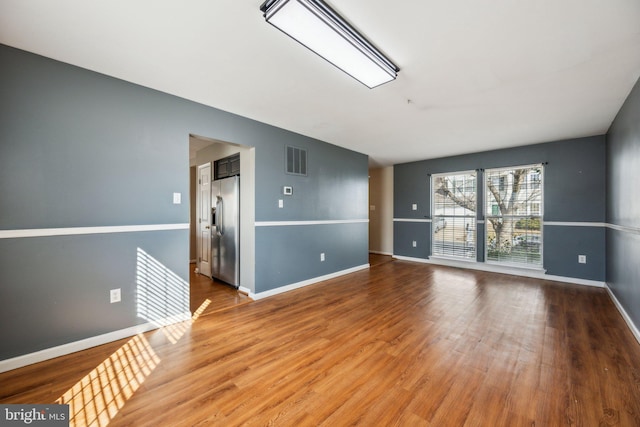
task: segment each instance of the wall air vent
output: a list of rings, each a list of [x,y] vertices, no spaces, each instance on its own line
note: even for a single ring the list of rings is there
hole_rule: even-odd
[[[290,146],[286,146],[285,163],[285,171],[287,174],[307,176],[307,150]]]

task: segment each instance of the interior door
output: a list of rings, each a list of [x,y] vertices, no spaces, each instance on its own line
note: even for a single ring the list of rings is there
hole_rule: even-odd
[[[198,193],[197,207],[198,211],[197,228],[197,245],[198,265],[199,273],[211,277],[211,217],[211,162],[198,167]]]

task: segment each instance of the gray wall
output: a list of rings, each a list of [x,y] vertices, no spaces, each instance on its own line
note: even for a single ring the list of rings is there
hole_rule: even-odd
[[[261,207],[256,212],[256,222],[321,221],[347,221],[368,219],[368,157],[361,155],[356,155],[334,146],[320,146],[303,141],[283,141],[278,148],[266,150],[256,149],[256,158],[269,159],[256,165],[257,176],[274,172],[267,170],[275,164],[280,172],[286,144],[307,149],[308,176],[287,175],[281,172],[271,182],[263,182],[262,191],[256,191],[256,206]],[[282,286],[354,267],[368,264],[368,223],[297,225],[256,226],[256,292],[263,292]],[[291,186],[293,190],[291,197],[283,195],[283,186]],[[279,199],[283,200],[284,208],[278,208]],[[321,252],[325,252],[325,261],[320,260]]]
[[[607,283],[636,326],[640,328],[640,194],[640,79],[635,85],[613,123],[607,135],[607,222],[615,227],[607,228]]]
[[[313,277],[319,277],[338,271],[368,264],[368,252],[360,251],[359,247],[362,241],[368,242],[368,223],[362,223],[358,224],[346,224],[307,226],[298,225],[267,227],[257,227],[256,234],[256,247],[262,247],[267,249],[256,252],[256,277],[268,277],[275,286],[270,286],[263,281],[256,280],[256,292],[264,292],[279,286],[303,281]],[[320,261],[320,253],[325,253],[325,262]]]
[[[257,154],[263,161],[256,165],[257,176],[272,176],[272,181],[263,182],[262,191],[256,192],[256,205],[261,207],[256,213],[256,221],[325,220],[337,220],[368,219],[368,158],[335,146],[319,146],[311,140],[281,139],[280,143],[265,148],[257,147]],[[290,175],[284,173],[283,165],[286,145],[293,145],[307,150],[308,176]],[[294,192],[291,196],[283,196],[283,186],[291,186]],[[284,208],[278,208],[278,199],[284,199]],[[363,168],[367,169],[364,179],[362,173]]]
[[[261,123],[12,48],[0,45],[0,230],[189,223],[189,134],[256,147],[256,219],[264,221],[367,218],[367,156]],[[0,239],[0,360],[148,322],[139,314],[134,301],[139,298],[140,274],[150,263],[174,275],[172,284],[182,288],[188,279],[189,229],[180,230],[72,236]],[[287,227],[259,228],[256,238],[256,292],[365,264],[368,247],[366,233],[360,233],[361,224],[348,224],[344,227],[309,226],[303,235],[293,235]],[[328,246],[327,260],[319,267],[317,254],[300,255],[301,239],[341,233],[350,236],[347,255],[340,248]],[[287,144],[309,148],[310,176],[295,180],[284,173],[284,148]],[[172,302],[159,297],[150,302],[160,314],[171,314],[189,309],[183,294]],[[285,210],[274,209],[282,185],[293,185],[295,194]],[[123,303],[108,304],[109,289],[122,287]],[[183,204],[172,205],[172,192],[182,192]]]
[[[546,143],[394,165],[394,219],[419,219],[430,218],[430,174],[479,169],[478,182],[482,182],[482,169],[545,163],[544,190],[544,222],[605,222],[605,136],[584,138]],[[599,281],[605,281],[605,233],[603,227],[554,226],[544,226],[544,255],[543,264],[547,274]],[[428,258],[431,254],[430,223],[396,221],[394,225],[394,254],[418,258]],[[483,261],[484,253],[484,226],[478,225],[478,261]],[[588,264],[577,264],[577,254],[587,254]],[[482,191],[479,191],[479,202],[482,207]],[[417,248],[410,246],[413,240],[417,240]],[[418,211],[411,210],[414,203],[418,205]],[[483,221],[482,212],[478,212],[478,219]]]
[[[0,360],[130,327],[137,324],[157,321],[189,310],[188,279],[187,268],[188,242],[185,230],[169,231],[7,239],[0,239],[0,274],[2,286],[0,290],[0,340]],[[164,269],[177,275],[174,280],[154,280],[149,290],[149,280]],[[122,303],[109,304],[109,290],[113,288],[122,288]],[[140,315],[141,306],[151,307],[152,315]],[[141,294],[150,291],[156,295],[153,299],[145,299]],[[159,294],[173,294],[172,301],[166,302]]]

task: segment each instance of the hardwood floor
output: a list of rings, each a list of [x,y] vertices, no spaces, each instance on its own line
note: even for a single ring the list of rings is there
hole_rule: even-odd
[[[217,282],[212,282],[210,278],[195,273],[195,264],[190,264],[190,309],[192,313],[198,311],[200,316],[223,310],[251,302],[254,302],[246,295],[237,291],[231,287]]]
[[[640,426],[640,347],[603,289],[391,260],[387,257],[372,259],[370,269],[258,301],[206,311],[195,320],[17,370],[0,374],[0,403],[37,403],[70,402],[76,425],[145,426],[239,425],[324,426],[358,425],[371,426]]]

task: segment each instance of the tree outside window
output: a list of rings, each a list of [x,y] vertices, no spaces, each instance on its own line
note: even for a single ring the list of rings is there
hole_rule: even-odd
[[[487,253],[487,261],[521,264],[542,265],[542,232],[541,228],[542,216],[542,165],[531,166],[506,169],[494,169],[485,171],[486,195],[486,203],[485,217],[487,221],[486,243]]]

